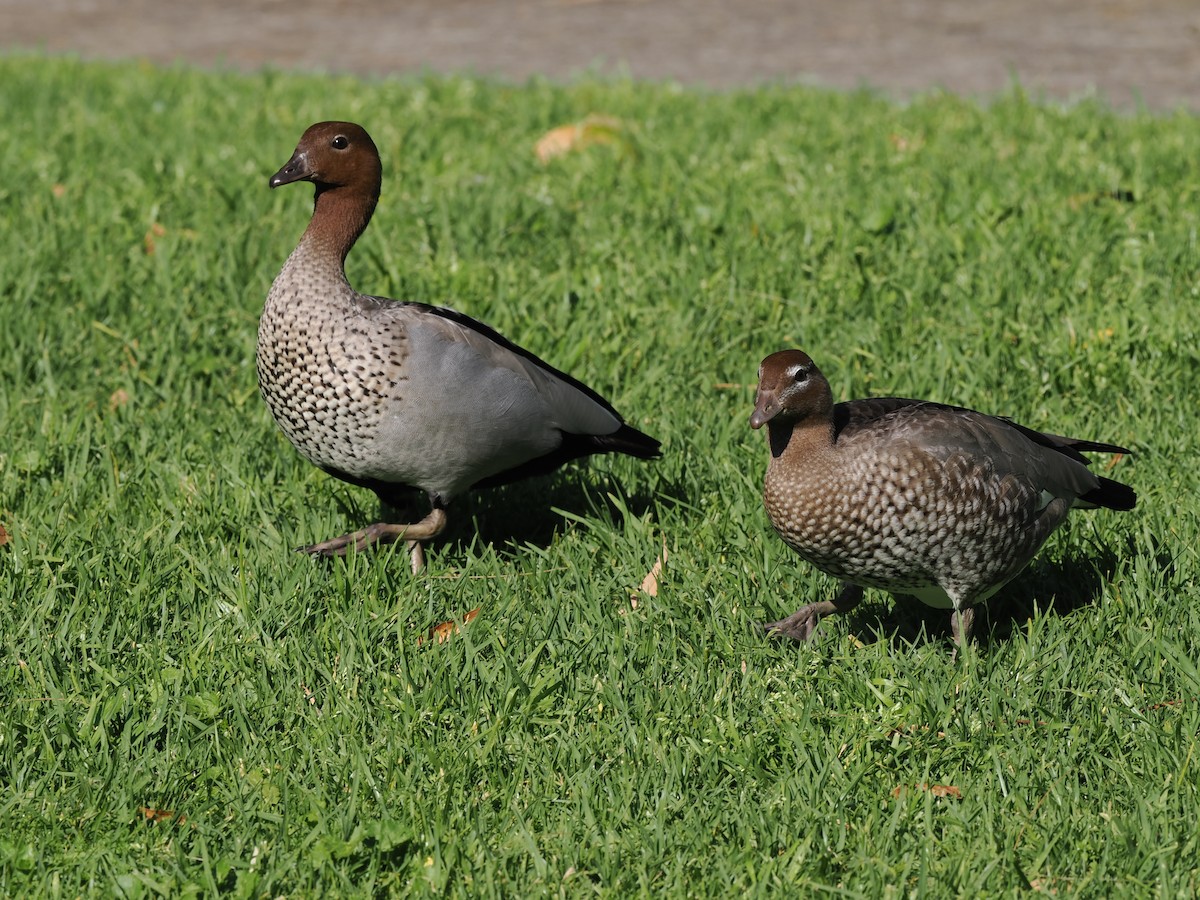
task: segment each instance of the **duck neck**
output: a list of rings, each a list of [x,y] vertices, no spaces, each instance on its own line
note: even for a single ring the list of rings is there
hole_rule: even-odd
[[[774,419],[768,424],[770,452],[773,460],[784,460],[801,457],[809,459],[815,454],[831,452],[834,445],[834,426],[832,420],[810,417],[798,420]]]
[[[369,224],[379,196],[378,189],[371,191],[349,186],[329,186],[317,184],[313,215],[300,243],[306,251],[337,260],[338,265],[342,267],[350,250]]]

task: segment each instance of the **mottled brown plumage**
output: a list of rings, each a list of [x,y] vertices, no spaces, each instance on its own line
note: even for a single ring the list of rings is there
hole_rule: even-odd
[[[422,564],[420,542],[436,536],[446,524],[445,506],[464,491],[548,472],[570,460],[596,453],[620,452],[643,458],[658,457],[659,442],[626,424],[610,404],[585,385],[550,366],[481,323],[450,309],[359,294],[347,281],[343,265],[348,252],[369,223],[380,194],[382,171],[378,150],[365,130],[351,122],[321,122],[306,130],[289,162],[269,180],[271,188],[303,180],[315,184],[314,213],[307,229],[272,286],[260,321],[257,364],[261,393],[281,429],[303,456],[333,476],[373,490],[387,506],[405,506],[414,490],[426,493],[433,509],[422,521],[410,524],[377,523],[365,529],[301,549],[316,555],[336,555],[401,538],[409,542],[415,570]]]
[[[1002,419],[954,406],[899,398],[877,398],[834,404],[829,383],[805,352],[793,350],[774,353],[761,363],[752,428],[768,427],[771,456],[765,477],[764,500],[769,519],[784,541],[810,563],[843,582],[838,599],[810,604],[767,628],[800,641],[810,638],[822,616],[854,608],[866,587],[915,596],[927,605],[951,609],[956,642],[962,643],[969,635],[974,605],[986,600],[1025,567],[1073,506],[1132,509],[1137,496],[1126,485],[1092,474],[1080,450],[1129,453],[1118,446],[1041,433]]]

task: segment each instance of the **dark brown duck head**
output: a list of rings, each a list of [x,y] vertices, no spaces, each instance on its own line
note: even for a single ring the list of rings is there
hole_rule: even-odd
[[[270,188],[305,181],[315,185],[315,209],[309,232],[315,237],[330,239],[343,258],[368,224],[380,196],[382,167],[378,150],[368,133],[358,124],[330,120],[312,125],[305,131],[289,161],[268,180]]]
[[[758,429],[769,423],[777,424],[788,428],[806,420],[819,423],[831,421],[833,405],[832,393],[829,383],[808,355],[800,350],[784,350],[772,354],[764,359],[759,369],[754,411],[750,419],[751,428]]]
[[[379,195],[382,169],[378,150],[368,133],[359,125],[347,122],[328,121],[312,125],[303,134],[290,160],[268,181],[271,188],[300,181],[309,181],[315,184],[318,190],[333,188],[351,188]]]

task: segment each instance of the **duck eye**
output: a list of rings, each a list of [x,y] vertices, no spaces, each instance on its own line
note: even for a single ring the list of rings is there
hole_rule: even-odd
[[[802,383],[807,379],[809,372],[807,368],[808,367],[798,366],[793,370],[793,378],[796,383]]]
[[[342,135],[338,135],[332,140],[331,145],[334,149],[341,150],[348,148],[349,143],[348,139]]]

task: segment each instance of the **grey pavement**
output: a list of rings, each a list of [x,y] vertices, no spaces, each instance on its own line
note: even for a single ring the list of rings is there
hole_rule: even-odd
[[[938,88],[982,98],[1005,89],[1014,78],[1035,95],[1067,100],[1096,94],[1122,109],[1142,104],[1158,110],[1200,109],[1200,0],[789,0],[407,0],[208,0],[0,0],[0,49],[33,48],[94,58],[130,58],[251,69],[268,64],[279,68],[380,74],[431,71],[471,72],[521,81],[537,74],[562,80],[586,71],[623,72],[640,79],[667,80],[723,88],[786,80],[845,88],[869,86],[899,97]]]

